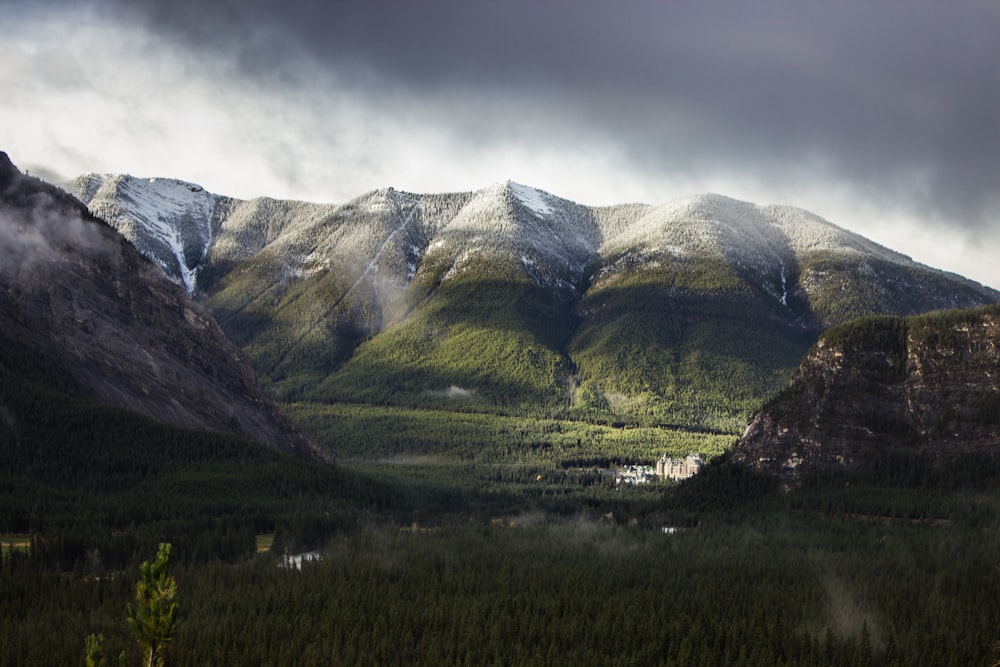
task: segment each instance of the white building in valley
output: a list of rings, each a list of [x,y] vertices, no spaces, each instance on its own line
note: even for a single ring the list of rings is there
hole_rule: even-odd
[[[630,465],[623,468],[613,471],[614,480],[618,484],[622,483],[635,485],[649,483],[654,477],[652,466]]]
[[[690,454],[683,459],[671,459],[666,453],[662,458],[656,462],[656,475],[662,479],[685,479],[697,474],[704,465],[704,461],[699,454]]]

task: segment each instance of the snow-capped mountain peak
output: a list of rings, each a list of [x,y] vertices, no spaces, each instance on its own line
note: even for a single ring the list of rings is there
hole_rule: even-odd
[[[106,220],[142,252],[162,267],[169,278],[181,283],[190,294],[196,290],[198,269],[207,256],[213,242],[212,218],[219,197],[206,191],[199,185],[181,180],[165,178],[138,178],[126,175],[101,175],[91,174],[79,178],[71,184],[71,189],[80,195],[93,213]]]

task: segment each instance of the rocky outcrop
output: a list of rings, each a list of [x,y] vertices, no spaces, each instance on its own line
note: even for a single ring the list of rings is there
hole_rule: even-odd
[[[293,427],[261,390],[248,363],[209,315],[113,229],[91,215],[79,201],[42,181],[22,175],[4,153],[0,152],[0,342],[17,344],[49,359],[71,375],[81,394],[99,402],[128,409],[176,426],[240,434],[282,451],[322,460],[324,454]]]
[[[862,467],[882,451],[902,448],[938,461],[963,452],[1000,456],[1000,305],[975,309],[947,311],[909,318],[862,318],[828,330],[814,346],[782,394],[772,401],[754,418],[733,450],[732,460],[778,476],[784,489],[797,486],[805,469]]]

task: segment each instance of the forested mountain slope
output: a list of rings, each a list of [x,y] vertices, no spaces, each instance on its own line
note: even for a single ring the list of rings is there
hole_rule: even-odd
[[[55,187],[19,173],[4,152],[0,157],[0,343],[62,370],[71,378],[74,392],[101,403],[118,406],[175,426],[239,434],[284,451],[322,460],[323,453],[296,430],[260,390],[251,367],[208,314],[107,224],[91,215],[80,202]]]
[[[946,311],[908,318],[888,317],[862,318],[825,331],[784,391],[756,416],[732,452],[732,460],[778,476],[786,488],[797,486],[807,471],[869,467],[881,457],[899,453],[938,462],[966,454],[990,458],[1000,457],[1000,306],[991,306],[977,309]]]
[[[337,206],[266,200],[240,201],[207,193],[198,186],[177,181],[89,175],[68,186],[201,300],[252,362],[259,376],[283,400],[378,403],[534,414],[564,414],[595,421],[674,425],[738,432],[762,400],[780,388],[823,328],[865,314],[901,315],[1000,302],[1000,294],[966,279],[929,268],[795,207],[757,205],[716,195],[699,195],[661,205],[583,206],[510,181],[475,192],[427,195],[379,189]]]

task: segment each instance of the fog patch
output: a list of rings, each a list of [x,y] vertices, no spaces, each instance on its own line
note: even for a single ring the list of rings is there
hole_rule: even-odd
[[[56,209],[57,204],[49,195],[43,194],[34,198],[32,209],[22,209],[11,212],[0,210],[0,275],[6,280],[24,287],[38,284],[44,277],[47,271],[62,265],[71,257],[99,256],[107,260],[115,257],[96,223],[85,221],[77,215],[64,213]]]
[[[477,392],[473,389],[467,389],[454,385],[450,385],[447,389],[441,390],[429,390],[425,392],[427,395],[449,399],[460,400],[470,400],[475,397]]]
[[[827,595],[827,602],[825,623],[821,627],[821,632],[828,632],[841,641],[848,640],[855,641],[867,634],[873,650],[884,650],[885,640],[880,623],[869,605],[841,581],[830,575],[823,577],[823,582]]]

